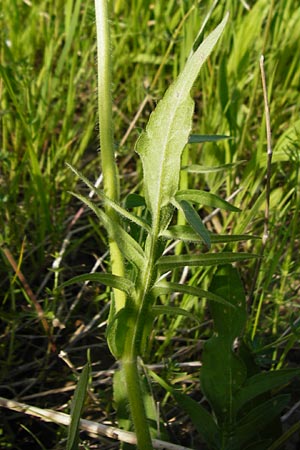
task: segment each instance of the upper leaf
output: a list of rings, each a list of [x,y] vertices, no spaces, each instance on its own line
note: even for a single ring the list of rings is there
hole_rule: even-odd
[[[161,209],[168,205],[178,189],[180,172],[181,156],[184,147],[188,141],[192,125],[192,119],[194,108],[194,104],[190,96],[190,91],[203,64],[212,51],[224,28],[228,18],[228,13],[219,25],[203,42],[193,54],[189,57],[183,70],[177,79],[168,89],[163,98],[158,104],[155,110],[151,115],[145,131],[137,141],[136,150],[142,160],[144,175],[144,184],[146,203],[152,215],[153,223],[159,223]]]
[[[183,200],[178,203],[180,207],[180,208],[184,214],[187,221],[191,226],[196,233],[201,237],[202,241],[206,244],[209,249],[211,245],[210,236],[210,235],[208,231],[204,225],[200,217],[196,211],[190,203],[184,200]]]

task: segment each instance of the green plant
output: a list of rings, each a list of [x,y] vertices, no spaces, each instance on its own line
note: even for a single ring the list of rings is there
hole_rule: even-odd
[[[199,433],[211,449],[226,450],[258,449],[265,450],[281,436],[280,414],[287,404],[290,397],[287,393],[278,394],[279,388],[289,383],[291,379],[299,374],[299,369],[286,369],[262,372],[255,361],[254,355],[243,338],[247,317],[245,293],[237,269],[229,265],[224,265],[215,272],[210,288],[211,292],[227,300],[231,307],[220,303],[211,303],[210,308],[214,324],[214,334],[204,345],[200,375],[201,389],[205,395],[211,407],[212,415],[202,406],[188,396],[178,391],[152,372],[152,375],[166,390],[172,394],[179,404],[189,415]]]
[[[193,419],[201,434],[206,424],[219,439],[205,439],[213,445],[243,445],[239,431],[242,418],[272,397],[274,392],[264,392],[238,410],[231,405],[252,379],[254,392],[259,388],[254,376],[265,352],[269,351],[269,366],[276,370],[289,360],[289,349],[296,353],[299,339],[298,300],[299,259],[298,253],[299,171],[299,65],[297,61],[299,11],[292,0],[273,2],[257,0],[246,9],[246,2],[225,0],[210,15],[214,25],[230,10],[230,26],[200,72],[200,90],[195,90],[196,108],[194,127],[198,135],[191,135],[182,155],[179,192],[198,187],[190,193],[188,207],[178,195],[177,200],[185,211],[178,214],[175,206],[170,224],[163,232],[160,252],[171,255],[169,243],[173,246],[178,265],[189,259],[193,268],[176,267],[155,285],[152,313],[154,322],[147,349],[142,356],[145,362],[156,362],[193,349],[189,356],[199,358],[198,348],[205,340],[203,380],[212,378],[212,387],[203,382],[205,392],[210,401],[211,415],[176,389],[174,396]],[[33,393],[39,406],[60,408],[68,399],[67,392],[59,397],[51,395],[51,387],[66,386],[67,371],[62,371],[55,349],[72,350],[82,365],[82,347],[76,344],[86,336],[89,342],[103,338],[96,324],[96,318],[105,315],[110,288],[90,287],[94,301],[81,296],[87,281],[76,296],[74,285],[60,294],[55,289],[60,281],[87,270],[93,254],[105,258],[106,236],[96,217],[89,215],[82,228],[72,220],[77,201],[66,192],[73,189],[77,179],[65,165],[66,160],[90,176],[99,171],[94,139],[96,92],[93,4],[79,0],[38,1],[2,0],[0,18],[1,175],[0,179],[1,227],[1,291],[4,297],[1,307],[1,386],[20,399]],[[136,123],[142,127],[154,102],[183,68],[199,26],[199,16],[208,2],[187,0],[131,1],[114,1],[111,18],[113,65],[114,130],[120,177],[112,155],[115,144],[108,146],[112,177],[105,180],[105,195],[115,201],[113,209],[99,190],[104,209],[101,224],[109,216],[119,231],[123,258],[127,232],[133,237],[132,260],[139,257],[137,242],[144,252],[147,236],[152,232],[150,211],[144,198],[135,194],[125,197],[125,192],[140,192],[142,163],[134,171],[133,143],[137,133]],[[209,246],[212,252],[247,251],[259,254],[260,240],[251,239],[252,234],[261,235],[264,211],[265,135],[257,60],[262,48],[266,50],[274,139],[274,170],[271,180],[270,233],[251,303],[248,297],[249,317],[245,328],[243,303],[240,311],[229,309],[225,317],[239,317],[239,334],[233,341],[239,344],[232,355],[233,332],[216,341],[206,306],[210,302],[215,334],[220,332],[218,318],[227,306],[216,308],[218,298],[212,290],[221,288],[220,271],[211,266],[197,266],[197,261],[210,261]],[[119,323],[130,311],[130,289],[136,282],[141,266],[120,257],[120,252],[110,235],[113,277],[101,273],[94,279],[112,286],[116,311],[111,311],[109,331],[113,348],[115,331],[117,341],[122,342],[125,325]],[[123,371],[114,376],[114,397],[119,425],[126,430],[132,428]],[[151,435],[157,434],[158,420],[151,393],[160,396],[161,390],[149,385],[142,366],[139,379]],[[1,446],[8,448],[22,442],[14,415],[1,418]],[[247,376],[233,386],[227,383],[231,370],[234,366],[247,367]],[[248,294],[252,274],[253,260],[238,267]],[[228,199],[233,195],[242,212],[237,214],[215,196],[207,197],[206,190]],[[72,427],[75,446],[81,407],[76,401]],[[36,438],[50,446],[49,433],[40,426]],[[214,384],[212,375],[216,375],[214,382],[223,381],[227,389],[213,397]],[[215,360],[229,360],[225,371],[210,369]],[[167,393],[161,408],[165,415],[174,404]],[[227,421],[219,412],[226,399],[230,413]],[[199,377],[195,373],[187,377],[197,390]],[[209,203],[225,209],[211,215]],[[287,383],[290,374],[271,375]],[[168,372],[164,378],[175,384],[178,379]],[[101,85],[99,91],[100,112],[108,102],[101,99]],[[53,439],[57,444],[60,433],[53,426]],[[269,438],[263,429],[253,439]],[[74,331],[74,325],[79,318],[83,329]],[[92,408],[99,419],[99,407],[96,401]],[[211,136],[220,131],[232,138]],[[198,233],[186,224],[186,214]],[[48,396],[39,396],[47,384]],[[115,213],[116,204],[122,207],[121,214]],[[29,405],[16,410],[30,412]],[[170,259],[159,267],[164,272]],[[203,226],[221,234],[207,233]],[[260,376],[269,383],[268,372]],[[205,218],[202,225],[195,212]],[[104,58],[98,57],[102,70]],[[39,319],[42,327],[33,326]],[[100,129],[112,131],[103,124]],[[255,428],[254,420],[247,430]],[[104,396],[111,393],[108,385]],[[173,289],[182,290],[175,296]]]
[[[252,254],[232,252],[164,255],[164,251],[169,240],[176,239],[201,243],[209,249],[214,242],[229,242],[232,238],[225,236],[216,238],[207,231],[193,205],[207,205],[235,212],[240,210],[216,195],[204,191],[192,189],[179,189],[182,151],[188,142],[218,141],[224,136],[190,136],[194,106],[190,93],[200,69],[219,38],[227,22],[228,14],[220,24],[200,45],[196,44],[183,70],[177,79],[169,88],[151,116],[145,131],[137,141],[136,150],[142,161],[144,177],[144,198],[140,195],[129,196],[126,201],[127,209],[119,204],[118,175],[113,153],[110,83],[111,78],[107,5],[105,1],[96,1],[96,9],[98,37],[98,81],[100,140],[104,181],[104,191],[95,188],[92,183],[75,169],[71,168],[90,188],[95,190],[104,205],[104,210],[79,194],[73,194],[93,210],[108,232],[110,247],[112,274],[79,275],[63,285],[86,280],[100,282],[114,289],[107,333],[107,338],[112,354],[120,361],[122,374],[139,447],[144,450],[152,449],[151,436],[154,431],[149,424],[144,401],[146,393],[141,381],[138,358],[145,356],[148,345],[148,339],[155,317],[164,314],[192,316],[186,311],[179,308],[157,304],[158,296],[179,292],[205,298],[230,310],[236,308],[229,299],[213,292],[204,291],[196,286],[188,286],[160,278],[167,272],[185,266],[217,266],[256,257]],[[182,212],[189,225],[170,226],[176,210]],[[132,209],[139,207],[144,207],[143,217],[129,211],[128,206]],[[229,337],[228,346],[232,345],[232,335],[220,338],[223,345]],[[215,357],[213,350],[207,350],[207,358]],[[239,372],[228,363],[228,371]],[[236,240],[246,239],[237,235]],[[115,383],[116,391],[121,383]],[[207,371],[212,371],[207,363]]]

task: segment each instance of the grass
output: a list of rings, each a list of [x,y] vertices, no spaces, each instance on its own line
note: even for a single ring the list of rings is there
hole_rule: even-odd
[[[68,288],[62,297],[55,290],[56,286],[72,276],[88,272],[96,265],[107,271],[107,237],[94,218],[68,191],[79,189],[86,194],[86,188],[77,181],[65,163],[70,163],[95,180],[101,172],[98,150],[96,110],[96,38],[93,4],[80,1],[32,2],[3,0],[1,4],[0,79],[1,129],[0,215],[1,245],[1,391],[3,395],[40,406],[66,410],[75,386],[78,370],[85,363],[87,347],[93,349],[94,399],[87,400],[86,413],[97,420],[114,422],[109,372],[115,368],[104,337],[109,291],[92,285]],[[263,99],[258,61],[262,51],[265,55],[274,153],[271,180],[270,235],[252,298],[248,300],[249,315],[246,334],[261,364],[265,367],[299,363],[299,323],[298,319],[299,267],[299,99],[299,67],[297,59],[300,11],[292,2],[248,1],[249,10],[239,1],[226,0],[216,7],[209,25],[210,30],[230,10],[230,24],[202,72],[192,94],[197,98],[193,132],[204,134],[229,134],[233,139],[219,143],[190,145],[183,158],[187,163],[215,166],[243,161],[226,172],[189,175],[188,180],[182,177],[182,185],[222,193],[224,199],[235,193],[234,204],[243,210],[241,215],[221,211],[206,221],[208,229],[222,233],[249,233],[262,236],[265,204],[266,143]],[[210,6],[210,2],[180,1],[151,2],[135,0],[132,5],[120,0],[114,3],[111,18],[113,72],[114,128],[121,178],[122,197],[139,189],[141,166],[134,152],[134,144],[155,104],[182,68],[204,16]],[[167,378],[184,385],[191,394],[199,398],[197,372],[180,366],[201,359],[199,348],[210,335],[212,328],[207,306],[186,295],[172,297],[173,304],[186,309],[202,319],[201,325],[197,326],[184,317],[158,319],[149,361],[159,364],[166,360],[163,370]],[[64,431],[52,425],[44,425],[8,412],[2,419],[0,441],[3,448],[40,448],[39,441],[47,448],[63,448]],[[169,426],[173,439],[192,448],[199,446],[196,435],[181,411],[176,410],[174,421]],[[194,268],[187,277],[191,285],[195,280],[206,289],[212,276],[211,270]],[[254,269],[254,263],[243,263],[240,267],[246,291],[250,292]],[[157,389],[166,421],[170,419],[174,406],[169,398]],[[240,244],[232,244],[232,248],[259,253],[261,242],[256,240]],[[299,400],[299,389],[294,385],[291,405]],[[9,255],[13,257],[26,282],[15,271]],[[46,318],[48,329],[39,318],[40,308]],[[204,207],[200,216],[205,217],[213,211]],[[131,123],[142,104],[137,123]],[[62,349],[68,354],[62,359],[57,356]],[[100,448],[111,448],[107,440]]]

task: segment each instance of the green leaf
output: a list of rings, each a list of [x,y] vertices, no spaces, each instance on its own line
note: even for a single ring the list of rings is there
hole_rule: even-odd
[[[253,399],[259,395],[270,391],[275,388],[283,385],[288,383],[295,377],[300,375],[300,369],[283,369],[279,370],[275,370],[270,372],[263,372],[248,378],[245,384],[242,388],[237,394],[234,401],[236,412],[248,402]]]
[[[93,210],[105,227],[109,235],[117,244],[126,259],[134,264],[138,267],[142,267],[144,263],[144,253],[140,245],[116,222],[112,222],[108,215],[100,208],[91,201],[80,194],[72,193],[75,197],[79,199]]]
[[[131,296],[135,290],[134,285],[131,281],[125,278],[115,275],[111,274],[93,273],[85,274],[76,276],[68,280],[60,285],[57,289],[61,289],[72,284],[84,282],[88,281],[95,282],[117,289],[126,293]]]
[[[196,322],[200,322],[200,319],[198,318],[193,314],[183,309],[178,307],[170,306],[157,305],[152,307],[152,311],[154,315],[154,316],[163,315],[176,315],[176,316],[180,315],[185,316]]]
[[[192,229],[190,225],[174,225],[176,226],[171,226],[166,230],[161,233],[161,237],[172,240],[181,240],[187,242],[202,242],[202,240],[196,232]],[[211,243],[226,243],[244,241],[254,239],[262,239],[257,236],[242,234],[244,235],[228,235],[214,234],[209,232],[210,238]]]
[[[191,226],[195,232],[199,235],[202,241],[206,244],[209,249],[211,245],[210,236],[210,235],[208,231],[201,220],[200,216],[199,215],[190,203],[184,200],[183,200],[179,202],[180,207],[184,214],[187,221]]]
[[[210,303],[210,309],[214,325],[214,336],[205,343],[202,356],[202,367],[200,376],[202,389],[219,421],[220,426],[224,424],[228,427],[232,426],[236,420],[234,403],[235,393],[239,391],[246,380],[247,374],[247,370],[245,365],[241,358],[233,350],[234,340],[241,335],[245,326],[247,317],[246,310],[246,303],[244,290],[237,269],[228,264],[218,268],[211,282],[210,290],[215,294],[220,296],[236,308],[230,308],[226,305],[221,305],[217,303]]]
[[[106,331],[107,340],[109,345],[110,350],[113,355],[117,360],[121,358],[123,354],[124,350],[124,346],[126,339],[127,333],[132,332],[131,325],[132,317],[134,313],[133,309],[127,306],[117,311],[119,312],[113,314],[111,318],[109,319]]]
[[[96,187],[80,172],[67,162],[67,166],[93,191],[96,192],[97,196],[106,204],[116,211],[120,216],[126,219],[135,223],[149,232],[150,228],[147,222],[131,213],[126,210],[105,195],[103,191]],[[88,206],[92,209],[93,203],[88,199],[78,194],[75,194],[71,192],[71,194],[75,196],[80,199]],[[142,198],[140,195],[139,197],[141,200]]]
[[[210,287],[210,291],[223,298],[236,308],[231,308],[215,303],[210,305],[210,309],[214,324],[214,330],[218,336],[228,340],[232,346],[234,341],[234,340],[241,335],[246,324],[247,315],[246,310],[246,301],[244,289],[237,269],[229,265],[224,265],[226,266],[219,267],[213,277]]]
[[[249,259],[254,259],[259,257],[258,255],[246,253],[223,252],[221,253],[211,253],[196,255],[181,255],[163,256],[157,261],[157,265],[160,271],[163,272],[170,270],[177,267],[192,266],[209,266],[213,265],[226,264],[235,262],[242,261]]]
[[[188,141],[192,125],[192,119],[194,108],[194,103],[190,96],[190,91],[203,64],[212,51],[224,28],[228,18],[228,13],[225,18],[188,59],[184,68],[177,79],[168,89],[163,98],[158,104],[155,110],[151,115],[145,131],[138,139],[136,149],[142,160],[144,175],[144,186],[146,203],[152,215],[153,223],[158,224],[160,220],[161,210],[169,205],[178,189],[182,151]]]
[[[145,207],[146,205],[145,198],[142,196],[138,194],[132,193],[127,196],[125,200],[125,206],[126,208]]]
[[[160,377],[155,373],[151,371],[150,373],[153,379],[159,383],[164,389],[172,395],[183,410],[188,414],[197,430],[209,446],[216,449],[220,448],[220,431],[213,418],[211,414],[207,411],[199,404],[196,401],[184,394],[179,392],[167,383]]]
[[[67,441],[66,450],[78,450],[79,436],[79,425],[83,407],[85,401],[88,383],[90,371],[89,364],[86,364],[80,376],[79,381],[75,390],[74,396],[72,401],[71,410],[71,421],[68,432],[68,436]]]
[[[289,402],[290,396],[283,394],[285,395],[280,395],[265,402],[252,410],[244,417],[238,422],[236,431],[236,435],[241,446],[246,442],[249,441],[268,425],[272,421],[278,417]]]
[[[182,167],[182,170],[184,170],[190,173],[202,174],[222,172],[234,168],[240,164],[244,163],[245,161],[244,160],[234,163],[230,163],[217,166],[206,166],[194,164],[187,166]]]
[[[216,335],[209,339],[204,345],[202,356],[202,367],[200,371],[200,378],[201,388],[211,407],[218,420],[218,424],[222,427],[225,423],[231,426],[235,420],[235,412],[233,402],[235,393],[240,389],[246,378],[247,374],[246,368],[242,360],[232,350],[232,343],[223,337],[219,337]]]
[[[229,211],[237,212],[241,211],[241,210],[228,202],[213,194],[205,191],[193,189],[187,190],[181,190],[176,193],[175,198],[177,202],[185,201],[203,205],[221,209]]]
[[[188,143],[191,144],[196,143],[213,142],[217,142],[223,140],[232,139],[232,137],[225,135],[203,135],[193,134],[189,136]]]
[[[199,298],[205,298],[208,300],[217,302],[228,305],[230,307],[234,307],[221,297],[208,291],[202,289],[195,286],[191,286],[183,284],[164,281],[166,280],[161,280],[154,285],[153,290],[155,296],[170,294],[176,292],[177,292],[193,296]]]

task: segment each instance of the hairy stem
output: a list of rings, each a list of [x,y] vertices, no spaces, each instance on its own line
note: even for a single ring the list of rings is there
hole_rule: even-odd
[[[118,171],[114,155],[113,128],[112,108],[111,87],[111,57],[110,38],[108,20],[108,11],[107,0],[95,0],[97,39],[98,77],[98,110],[99,116],[100,138],[101,160],[102,164],[104,191],[107,197],[119,203],[119,180]],[[115,241],[110,238],[109,242],[112,274],[124,276],[124,265],[122,255]],[[122,291],[114,290],[116,311],[120,310],[125,304],[125,295]],[[106,205],[106,211],[113,223],[117,223],[119,220],[118,214]]]
[[[139,450],[153,450],[152,442],[143,399],[143,394],[138,367],[138,362],[136,356],[131,359],[126,359],[122,361],[122,369],[124,374],[127,387],[127,392],[130,410],[136,433]]]
[[[111,74],[110,41],[109,33],[107,0],[95,0],[96,17],[98,58],[98,101],[101,155],[103,175],[104,189],[106,196],[119,203],[119,182],[118,171],[114,156],[113,129],[111,87]],[[133,421],[138,443],[139,450],[153,450],[143,399],[143,394],[138,370],[137,355],[136,329],[140,329],[140,313],[137,316],[137,324],[134,320],[130,320],[131,326],[128,324],[129,331],[122,361],[122,369],[125,376],[130,410]],[[115,241],[111,239],[109,241],[112,272],[117,275],[124,276],[124,265],[122,255]],[[115,290],[115,307],[117,312],[125,306],[126,297],[123,292]],[[106,211],[114,224],[120,220],[114,210],[107,206]]]

